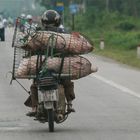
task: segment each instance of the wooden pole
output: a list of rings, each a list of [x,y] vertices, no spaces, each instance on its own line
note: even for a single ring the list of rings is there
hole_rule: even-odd
[[[140,58],[140,43],[137,47],[137,58]]]
[[[72,30],[76,29],[75,28],[75,14],[72,14]]]

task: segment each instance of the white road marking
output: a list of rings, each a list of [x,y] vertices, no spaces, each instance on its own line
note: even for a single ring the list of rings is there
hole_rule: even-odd
[[[126,87],[116,83],[113,81],[107,79],[97,74],[91,74],[91,76],[97,78],[99,80],[100,80],[105,83],[110,85],[111,86],[116,88],[120,90],[129,94],[138,98],[140,98],[140,94],[135,92],[130,89]]]
[[[0,124],[0,131],[7,131],[18,130],[22,130],[28,128],[29,128],[30,124],[29,126],[29,123],[24,123],[26,122],[22,123],[15,123],[15,124],[11,121],[10,125],[9,123],[8,125],[5,121],[1,126]],[[1,123],[1,122],[0,121],[0,123]]]
[[[0,131],[8,131],[21,130],[21,127],[0,127]]]

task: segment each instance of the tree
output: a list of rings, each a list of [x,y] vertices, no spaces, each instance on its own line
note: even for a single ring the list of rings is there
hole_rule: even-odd
[[[140,9],[139,11],[140,4],[140,0],[36,0],[34,0],[38,3],[47,8],[54,8],[56,4],[56,2],[60,2],[60,1],[62,2],[63,1],[65,6],[65,7],[69,7],[68,6],[71,1],[74,3],[80,4],[85,3],[86,5],[86,7],[93,7],[98,11],[106,11],[104,10],[110,11],[112,12],[117,11],[122,14],[124,14],[137,17],[140,16]]]
[[[55,4],[56,0],[35,0],[36,3],[38,3],[43,6],[47,8],[51,8],[49,7],[53,8]]]

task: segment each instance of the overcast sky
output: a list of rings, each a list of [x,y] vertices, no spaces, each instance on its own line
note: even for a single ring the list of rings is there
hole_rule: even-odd
[[[22,12],[23,14],[23,12],[27,14],[28,13],[35,13],[33,14],[38,13],[36,12],[40,10],[38,5],[36,5],[34,4],[34,0],[0,0],[0,13],[4,13],[4,15],[13,16],[19,16]]]

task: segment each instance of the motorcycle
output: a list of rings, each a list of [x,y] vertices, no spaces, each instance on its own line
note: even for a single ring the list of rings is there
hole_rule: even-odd
[[[36,69],[36,73],[32,75],[29,74],[25,76],[17,76],[18,67],[20,66],[20,62],[24,59],[28,58],[30,59],[33,54],[31,54],[27,49],[27,51],[22,49],[18,44],[20,44],[20,38],[21,32],[18,32],[21,30],[18,30],[19,26],[19,19],[17,19],[13,37],[12,46],[14,49],[14,58],[13,63],[12,78],[11,82],[12,84],[12,80],[16,80],[22,87],[25,91],[29,93],[24,87],[17,79],[37,79],[38,97],[37,101],[38,103],[37,108],[37,112],[34,120],[44,123],[48,122],[48,123],[49,132],[54,132],[54,123],[58,124],[63,122],[67,119],[69,114],[72,112],[67,109],[69,108],[69,104],[67,103],[65,95],[63,86],[60,83],[60,79],[63,79],[70,78],[70,74],[66,75],[67,74],[61,74],[62,68],[63,67],[64,55],[61,54],[62,62],[61,60],[61,65],[59,73],[53,73],[52,71],[51,75],[40,76],[40,72],[42,71],[42,63],[46,62],[42,59],[42,54],[46,56],[45,57],[46,61],[50,54],[49,55],[50,51],[52,55],[52,49],[49,48],[54,48],[55,44],[54,43],[55,40],[54,35],[50,36],[46,45],[49,46],[51,45],[53,47],[46,47],[48,48],[45,52],[43,51],[42,53],[42,51],[37,54]],[[64,43],[61,49],[65,48],[65,43]],[[62,38],[64,42],[66,41]]]
[[[63,86],[61,84],[60,85],[56,79],[58,76],[58,74],[52,74],[52,76],[42,77],[44,78],[39,78],[38,85],[38,100],[37,113],[35,117],[35,120],[37,120],[43,123],[48,122],[49,132],[54,132],[54,123],[58,123],[57,124],[64,122],[68,117],[68,115],[72,112],[68,110],[69,106],[69,105],[66,100]],[[64,77],[66,78],[66,75],[61,75],[61,78]]]
[[[27,91],[16,79],[36,79],[38,95],[37,96],[37,112],[35,116],[35,120],[40,121],[38,122],[44,123],[48,122],[49,132],[54,132],[54,123],[58,124],[63,122],[67,119],[69,114],[72,113],[71,106],[67,101],[65,96],[63,84],[64,80],[69,80],[78,79],[87,75],[93,72],[91,69],[91,63],[83,57],[72,55],[80,52],[80,53],[92,51],[92,45],[86,41],[86,39],[78,34],[72,34],[67,36],[52,32],[47,32],[47,34],[44,32],[40,32],[36,33],[36,31],[31,34],[28,34],[25,36],[19,32],[19,20],[17,19],[13,37],[12,46],[14,49],[14,55],[12,75],[12,80],[15,80]],[[69,42],[67,45],[66,41]]]

